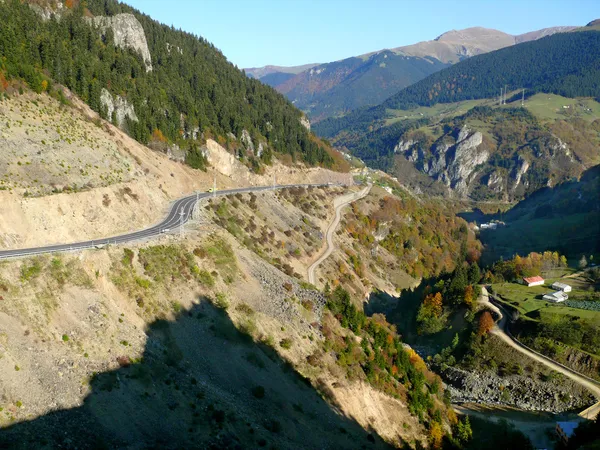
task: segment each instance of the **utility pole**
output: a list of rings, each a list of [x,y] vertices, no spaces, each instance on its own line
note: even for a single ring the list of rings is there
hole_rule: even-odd
[[[216,178],[216,173],[214,174],[213,185],[213,193],[212,197],[215,198],[216,196],[217,183]]]
[[[183,238],[184,226],[184,215],[183,206],[180,210],[179,215],[180,213],[180,237]]]
[[[500,98],[499,99],[499,104],[502,105],[503,103],[503,90],[501,86]]]
[[[524,94],[525,90],[523,87],[522,92],[522,98],[521,105],[523,108],[524,104]]]

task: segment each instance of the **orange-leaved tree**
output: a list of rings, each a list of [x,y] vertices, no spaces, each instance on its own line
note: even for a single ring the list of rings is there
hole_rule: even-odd
[[[483,336],[489,333],[492,329],[495,323],[493,317],[489,311],[484,311],[479,319],[478,335]]]
[[[425,298],[423,304],[435,317],[440,317],[442,313],[443,300],[440,292],[433,294],[428,294]]]

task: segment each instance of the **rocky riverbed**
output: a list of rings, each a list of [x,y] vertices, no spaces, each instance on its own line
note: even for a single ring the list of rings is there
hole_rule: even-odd
[[[559,413],[588,406],[595,402],[594,397],[584,389],[567,379],[559,378],[549,381],[538,381],[527,375],[510,375],[502,377],[492,372],[470,372],[459,368],[449,367],[443,372],[443,377],[454,403],[473,402],[487,404],[509,405],[527,411],[542,411],[554,413]]]

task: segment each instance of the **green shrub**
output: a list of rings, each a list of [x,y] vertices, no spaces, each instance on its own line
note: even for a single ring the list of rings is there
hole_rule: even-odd
[[[291,348],[293,341],[289,338],[285,338],[280,341],[280,346],[285,349],[287,350]]]
[[[62,341],[64,342],[68,342],[69,340],[69,336],[67,334],[63,334],[62,337]]]
[[[205,270],[198,270],[198,272],[196,276],[199,282],[203,285],[210,288],[214,287],[215,283],[215,281],[211,273]]]
[[[221,292],[219,292],[215,294],[214,305],[220,309],[227,310],[229,307],[229,303],[226,294]]]
[[[42,268],[41,262],[39,258],[35,258],[30,265],[24,264],[21,268],[21,275],[20,277],[23,282],[29,281],[34,278],[36,278],[40,275]]]

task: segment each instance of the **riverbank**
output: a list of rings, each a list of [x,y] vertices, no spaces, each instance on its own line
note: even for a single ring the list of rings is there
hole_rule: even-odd
[[[510,426],[519,431],[529,438],[536,449],[550,449],[554,448],[556,443],[555,434],[556,421],[581,421],[582,419],[575,413],[568,413],[554,414],[543,412],[529,412],[506,406],[478,404],[474,403],[464,403],[462,404],[453,404],[454,410],[459,414],[490,421],[496,423],[506,421]]]

